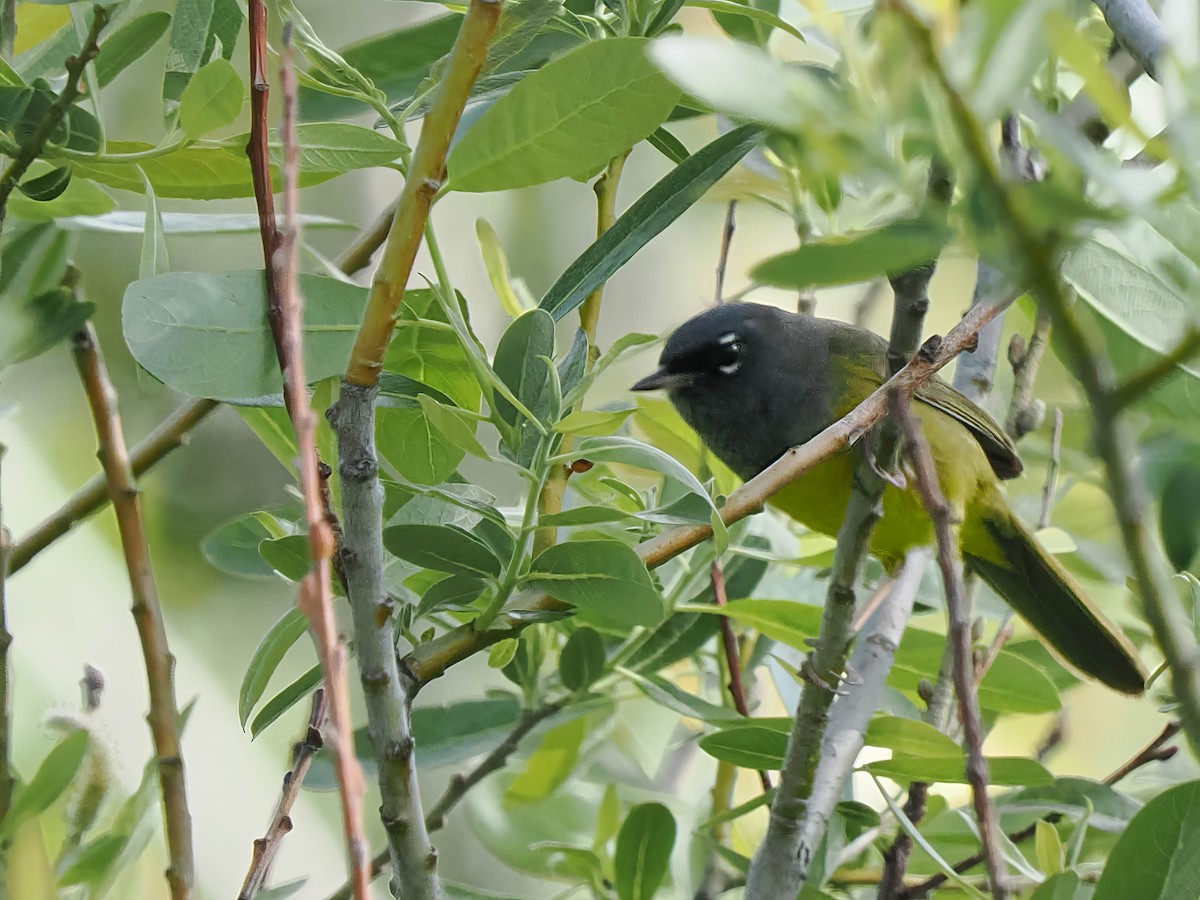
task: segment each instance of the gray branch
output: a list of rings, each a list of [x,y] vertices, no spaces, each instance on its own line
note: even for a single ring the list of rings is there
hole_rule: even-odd
[[[1120,45],[1128,51],[1150,77],[1157,79],[1157,65],[1169,42],[1163,25],[1146,0],[1094,0]]]

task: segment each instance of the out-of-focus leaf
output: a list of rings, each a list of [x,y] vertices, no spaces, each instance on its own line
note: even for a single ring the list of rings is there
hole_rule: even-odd
[[[742,126],[731,131],[702,148],[666,175],[629,207],[601,237],[572,262],[541,299],[538,305],[559,320],[578,307],[591,292],[606,281],[642,248],[687,210],[714,184],[762,140],[763,131],[753,126]]]
[[[1072,871],[1066,871],[1053,875],[1035,889],[1029,900],[1084,900],[1092,896],[1089,886],[1085,886],[1076,872]]]
[[[172,273],[132,283],[124,294],[123,319],[126,340],[137,362],[163,382],[190,396],[227,400],[257,397],[282,391],[282,381],[268,322],[264,274],[261,270],[217,273]],[[304,349],[306,373],[312,383],[341,373],[345,368],[366,300],[366,290],[353,284],[302,274],[298,284],[305,297]]]
[[[559,664],[559,673],[564,687],[572,691],[584,690],[603,674],[606,657],[606,653],[603,638],[593,628],[581,627],[571,634],[560,655]]]
[[[482,218],[476,220],[476,232],[485,266],[491,285],[505,313],[514,318],[522,314],[526,308],[521,298],[517,293],[512,282],[507,257],[495,231],[486,219]]]
[[[1160,496],[1160,531],[1168,558],[1177,571],[1182,571],[1189,568],[1200,550],[1200,470],[1194,462],[1180,464],[1167,479]]]
[[[578,760],[581,747],[588,730],[586,717],[578,717],[557,726],[546,733],[536,751],[531,755],[524,768],[511,783],[505,795],[506,802],[514,805],[537,802],[551,794],[568,779]]]
[[[304,615],[297,608],[291,608],[270,628],[257,647],[247,667],[239,692],[239,720],[244,730],[252,711],[265,690],[272,676],[288,651],[306,632],[308,623]]]
[[[528,577],[529,586],[546,592],[577,607],[583,620],[610,627],[653,626],[662,621],[664,611],[661,598],[651,579],[644,563],[630,547],[615,541],[594,540],[590,541],[570,541],[550,547],[533,560]]]
[[[1063,846],[1057,830],[1052,824],[1040,819],[1036,824],[1035,843],[1038,864],[1038,868],[1049,876],[1063,871]]]
[[[951,756],[961,752],[959,744],[938,729],[922,721],[895,716],[877,716],[869,724],[865,739],[867,745],[889,749],[898,754],[913,756]]]
[[[747,769],[774,770],[780,767],[787,745],[790,719],[754,719],[705,736],[700,741],[701,748],[716,759]]]
[[[620,900],[652,900],[669,869],[670,859],[676,837],[675,819],[666,807],[658,803],[644,803],[633,807],[618,833],[614,863],[617,891]]]
[[[914,266],[937,258],[951,233],[944,225],[932,221],[910,220],[892,223],[876,230],[840,240],[805,244],[796,250],[768,259],[753,269],[752,276],[758,283],[795,289],[864,282],[879,277],[907,270]]]
[[[865,771],[903,783],[915,781],[943,783],[968,784],[965,755],[960,752],[954,756],[944,757],[926,757],[894,755],[891,760],[868,763],[863,767]],[[1036,760],[1019,757],[987,757],[989,784],[1001,786],[1027,786],[1048,785],[1054,782],[1053,776]]]
[[[533,185],[565,177],[587,177],[654,131],[666,119],[681,93],[646,56],[646,39],[627,37],[586,43],[528,76],[493,104],[453,148],[447,163],[450,188],[462,191],[495,191]]]
[[[69,787],[81,765],[89,747],[89,734],[81,729],[68,734],[44,758],[32,779],[17,790],[13,797],[10,809],[0,824],[0,838],[10,840],[20,825],[49,808]]]
[[[1200,844],[1200,781],[1191,781],[1170,788],[1152,800],[1133,818],[1113,849],[1095,891],[1094,900],[1125,900],[1136,897],[1140,900],[1168,900],[1200,896],[1200,855],[1194,851]]]
[[[655,675],[644,676],[631,671],[628,676],[647,697],[662,706],[683,716],[710,723],[724,723],[742,718],[734,709],[715,704],[682,689],[670,681]]]
[[[717,24],[724,32],[737,40],[762,46],[766,44],[770,36],[772,26],[766,22],[759,21],[746,15],[736,15],[728,11],[719,11],[714,8],[710,8]],[[750,10],[766,12],[778,16],[780,4],[777,0],[736,0],[736,2]]]
[[[58,878],[58,884],[62,886],[76,885],[94,882],[105,876],[120,855],[128,840],[128,836],[120,833],[109,833],[98,837],[81,848],[73,858],[70,867]]]
[[[259,229],[257,214],[217,213],[185,213],[159,212],[165,234],[182,235],[225,234],[257,234]],[[100,233],[141,235],[144,231],[144,215],[133,211],[67,214],[57,219],[57,226],[68,231],[88,231]],[[354,225],[346,221],[319,215],[301,215],[298,220],[305,230],[320,229],[353,229]]]
[[[95,308],[89,303],[78,303],[73,292],[61,286],[72,242],[70,236],[48,223],[22,228],[10,227],[6,229],[0,247],[5,263],[0,273],[0,368],[39,355],[77,331]]]
[[[274,577],[274,569],[263,560],[259,552],[259,545],[263,540],[281,537],[285,533],[277,519],[266,511],[241,516],[214,529],[201,541],[200,549],[206,560],[222,572],[243,577]]]

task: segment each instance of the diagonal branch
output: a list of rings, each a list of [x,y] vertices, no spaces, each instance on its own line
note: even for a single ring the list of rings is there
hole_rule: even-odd
[[[892,412],[903,429],[907,450],[915,472],[916,485],[934,525],[937,540],[938,558],[946,593],[950,635],[954,653],[953,677],[967,750],[967,777],[970,782],[984,850],[992,896],[998,900],[1007,897],[1006,872],[999,846],[999,823],[988,793],[988,768],[982,749],[983,734],[975,678],[970,616],[962,574],[959,549],[953,512],[939,484],[931,448],[912,410],[908,398],[898,393],[892,395]]]
[[[1169,42],[1165,29],[1147,0],[1094,0],[1120,45],[1127,50],[1150,77],[1158,79],[1158,63]]]
[[[103,362],[92,326],[88,324],[73,337],[73,350],[97,432],[100,459],[108,483],[133,594],[132,610],[144,654],[150,702],[148,720],[153,738],[162,793],[169,857],[167,878],[173,900],[186,900],[192,896],[194,877],[192,826],[187,802],[185,772],[180,742],[173,674],[174,660],[169,649],[142,516],[140,497],[128,455],[115,392]]]
[[[291,812],[313,759],[324,743],[321,730],[325,723],[328,708],[325,689],[319,688],[313,694],[310,716],[304,737],[293,746],[293,765],[284,777],[281,795],[265,835],[254,841],[251,866],[236,900],[252,900],[265,883],[284,836],[292,830]]]

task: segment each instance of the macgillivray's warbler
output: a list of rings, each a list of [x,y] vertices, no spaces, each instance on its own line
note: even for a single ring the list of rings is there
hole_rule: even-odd
[[[674,406],[713,452],[742,477],[748,479],[852,410],[885,381],[887,343],[874,333],[833,320],[803,316],[759,304],[730,302],[700,314],[680,326],[666,342],[657,371],[633,385],[634,390],[666,389]],[[1120,692],[1136,695],[1144,691],[1146,675],[1131,643],[1095,606],[1008,506],[998,480],[1017,476],[1023,468],[1013,443],[988,413],[936,377],[916,390],[913,407],[930,445],[941,486],[960,525],[961,552],[966,565],[984,579],[1073,666]],[[799,478],[772,498],[770,503],[814,531],[836,536],[848,502],[860,450],[835,456]],[[883,514],[872,534],[871,550],[891,572],[910,548],[934,543],[933,525],[910,478],[907,489],[889,485],[883,493]]]

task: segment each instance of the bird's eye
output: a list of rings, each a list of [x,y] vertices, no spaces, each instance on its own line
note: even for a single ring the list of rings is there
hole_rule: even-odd
[[[717,370],[723,374],[728,375],[734,374],[741,367],[744,344],[734,333],[722,337],[718,344],[715,360]]]

